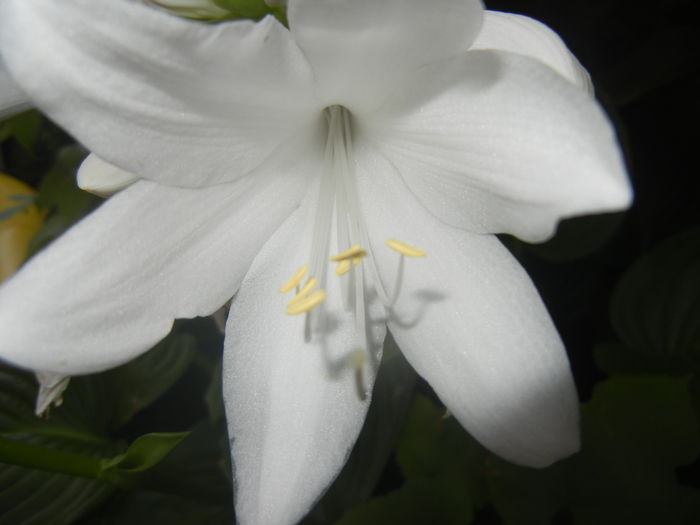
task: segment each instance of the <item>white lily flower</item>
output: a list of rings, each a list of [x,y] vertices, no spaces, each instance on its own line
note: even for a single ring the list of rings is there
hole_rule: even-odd
[[[223,17],[231,13],[227,10],[223,9],[214,4],[212,0],[145,0],[156,6],[172,11],[180,16],[192,18],[212,18]]]
[[[7,72],[2,61],[2,57],[0,54],[0,120],[7,118],[15,114],[30,108],[29,100],[26,95],[16,83],[12,79]]]
[[[0,292],[0,356],[20,366],[72,376],[102,370],[135,358],[169,332],[174,319],[211,314],[235,295],[226,328],[224,390],[235,472],[237,517],[242,524],[289,524],[300,520],[340,470],[363,423],[387,325],[407,358],[464,427],[492,451],[516,463],[541,467],[578,450],[578,402],[563,345],[529,277],[493,234],[506,231],[531,242],[549,238],[561,217],[626,208],[632,196],[612,127],[588,91],[588,77],[555,34],[537,22],[519,16],[484,11],[479,0],[289,0],[289,31],[273,18],[208,25],[178,19],[130,0],[0,0],[0,49],[11,75],[34,102],[102,159],[83,169],[85,179],[99,181],[111,163],[138,179],[27,264]],[[283,284],[300,292],[295,300],[278,292]]]

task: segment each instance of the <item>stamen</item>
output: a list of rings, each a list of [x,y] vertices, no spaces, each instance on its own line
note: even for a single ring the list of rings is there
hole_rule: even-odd
[[[318,281],[315,277],[311,277],[292,300],[287,304],[290,306],[302,300],[307,297],[312,290],[318,285]]]
[[[366,361],[366,351],[358,349],[350,353],[347,357],[347,361],[350,366],[355,369],[361,369],[364,365]]]
[[[288,304],[286,311],[287,315],[296,315],[308,312],[320,304],[325,300],[326,296],[325,292],[322,290],[318,290],[309,296],[297,301],[293,301]]]
[[[333,262],[338,262],[350,259],[355,259],[365,257],[368,253],[361,246],[357,245],[353,245],[350,249],[344,251],[328,259]]]
[[[352,262],[353,266],[356,266],[360,264],[362,260],[362,257],[356,257],[352,259]]]
[[[308,271],[308,265],[303,265],[283,286],[280,290],[280,293],[286,293],[299,285],[301,281]]]
[[[386,240],[386,245],[391,249],[397,252],[402,255],[415,258],[420,257],[426,256],[426,252],[400,241],[392,239]]]
[[[336,275],[341,276],[346,274],[350,271],[351,267],[351,264],[349,259],[345,259],[345,260],[340,261],[335,271]]]

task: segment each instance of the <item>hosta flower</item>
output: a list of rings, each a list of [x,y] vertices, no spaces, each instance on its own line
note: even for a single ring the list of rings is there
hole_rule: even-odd
[[[15,113],[28,109],[29,105],[26,95],[13,81],[6,71],[2,62],[2,57],[0,54],[0,119],[5,118]]]
[[[226,10],[217,6],[212,0],[145,0],[152,4],[158,6],[168,9],[182,17],[193,18],[208,18],[212,19],[224,17],[230,13]]]
[[[493,234],[506,231],[532,242],[550,237],[560,217],[625,208],[631,197],[612,128],[589,92],[587,76],[553,32],[526,17],[484,11],[478,0],[289,0],[289,31],[272,18],[207,25],[182,20],[129,0],[0,0],[0,52],[13,78],[30,99],[96,154],[82,169],[81,184],[101,188],[133,182],[24,267],[0,292],[0,355],[17,365],[65,376],[93,372],[131,360],[168,333],[175,318],[209,315],[234,296],[226,331],[224,389],[235,471],[237,512],[241,523],[291,524],[303,516],[341,468],[365,416],[387,326],[407,358],[469,432],[497,454],[523,465],[544,466],[578,449],[577,398],[562,343],[530,279]]]

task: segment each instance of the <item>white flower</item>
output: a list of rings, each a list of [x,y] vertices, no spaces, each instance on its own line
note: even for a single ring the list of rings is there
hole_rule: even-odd
[[[145,0],[152,4],[172,11],[180,16],[191,18],[219,18],[230,14],[230,12],[217,6],[212,0]]]
[[[29,108],[29,103],[26,95],[15,83],[8,74],[2,61],[2,55],[0,55],[0,120]]]
[[[31,100],[126,178],[112,187],[140,178],[32,260],[0,293],[0,356],[20,366],[68,375],[96,372],[134,358],[169,332],[174,319],[211,314],[234,295],[225,344],[224,389],[235,470],[237,515],[242,524],[284,524],[299,521],[337,473],[362,427],[387,325],[408,359],[466,429],[493,451],[517,463],[542,467],[578,448],[577,400],[563,346],[528,276],[492,234],[506,231],[531,242],[549,237],[561,217],[626,208],[630,191],[612,128],[588,91],[588,77],[555,34],[537,22],[520,16],[484,11],[478,0],[289,0],[289,31],[272,18],[211,26],[185,21],[128,0],[0,0],[0,51],[15,81]],[[278,294],[278,289],[304,264],[318,283],[307,304]],[[94,157],[80,175],[86,187],[97,174],[109,182],[108,165]],[[406,258],[384,244],[394,238],[428,252],[426,258]],[[344,263],[328,262],[331,255],[359,245]]]

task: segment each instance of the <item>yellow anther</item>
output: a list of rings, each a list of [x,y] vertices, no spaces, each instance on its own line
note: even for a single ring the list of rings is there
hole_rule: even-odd
[[[340,261],[335,271],[336,275],[341,276],[349,272],[350,268],[351,268],[351,264],[349,259],[345,259],[345,260]]]
[[[280,293],[285,293],[298,286],[301,281],[304,277],[308,271],[308,265],[303,265],[283,286],[280,290]]]
[[[311,277],[305,284],[297,294],[288,304],[290,306],[302,300],[308,296],[311,291],[318,285],[318,281],[315,277]]]
[[[339,262],[344,260],[351,259],[361,258],[367,255],[367,253],[361,246],[357,245],[353,245],[350,249],[344,251],[330,258],[330,261],[335,262]]]
[[[287,315],[296,315],[308,312],[317,306],[325,300],[326,295],[323,290],[318,290],[309,296],[297,301],[293,301],[288,304],[286,311]]]
[[[361,263],[362,257],[356,257],[352,259],[352,264],[355,266],[359,265]]]
[[[386,245],[391,249],[405,256],[412,257],[424,257],[426,254],[426,252],[400,241],[392,239],[386,240]]]

